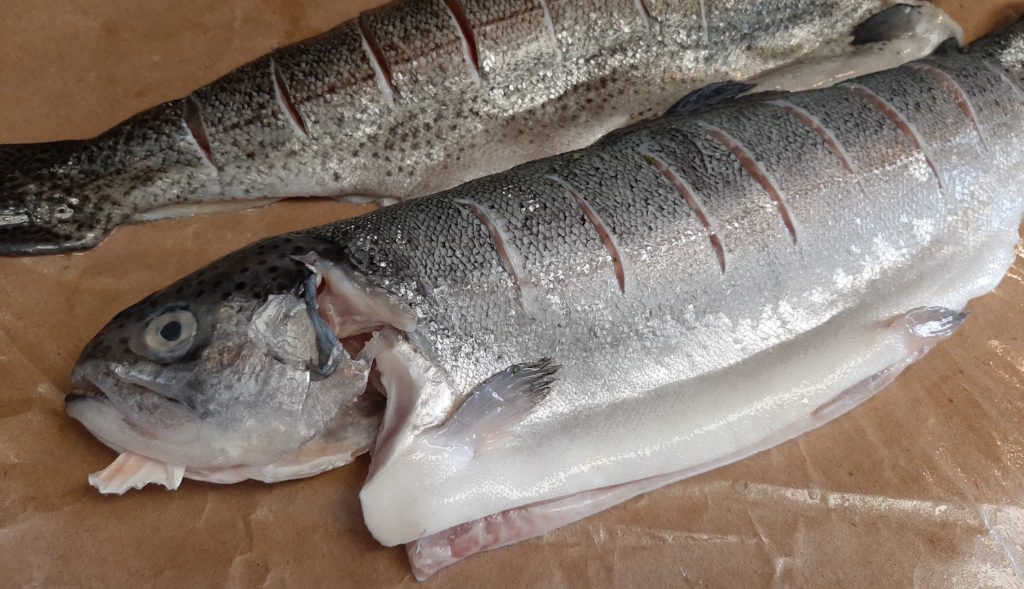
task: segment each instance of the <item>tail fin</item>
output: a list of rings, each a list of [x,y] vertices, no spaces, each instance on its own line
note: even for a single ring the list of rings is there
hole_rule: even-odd
[[[46,254],[93,247],[118,223],[131,214],[113,207],[103,211],[85,194],[79,192],[66,181],[69,171],[77,167],[75,159],[85,141],[67,141],[53,143],[0,146],[0,254],[5,256]]]

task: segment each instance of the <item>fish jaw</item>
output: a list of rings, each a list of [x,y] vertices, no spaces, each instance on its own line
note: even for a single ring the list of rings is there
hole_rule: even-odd
[[[85,428],[107,446],[119,452],[131,451],[136,454],[168,464],[188,464],[214,466],[223,459],[213,450],[214,446],[203,447],[201,422],[197,415],[183,404],[159,392],[152,386],[146,386],[138,379],[129,382],[116,367],[100,361],[88,361],[77,366],[74,375],[75,392],[65,397],[65,408],[69,415],[82,423]]]
[[[89,483],[104,494],[119,494],[151,484],[160,484],[171,490],[176,489],[183,478],[225,484],[251,479],[270,483],[307,477],[347,464],[370,449],[380,424],[382,399],[373,391],[368,391],[340,407],[332,421],[312,438],[296,445],[288,439],[284,440],[285,450],[272,453],[240,444],[233,448],[225,447],[224,440],[231,437],[204,423],[180,403],[157,391],[157,387],[145,387],[140,379],[126,379],[89,377],[90,373],[112,371],[96,362],[80,365],[75,374],[77,392],[65,397],[66,411],[100,441],[121,454],[111,465],[89,477]],[[314,383],[313,387],[337,388],[337,381],[327,380]],[[131,410],[132,403],[141,403],[149,409],[141,416]],[[340,371],[335,378],[351,380],[351,375]]]

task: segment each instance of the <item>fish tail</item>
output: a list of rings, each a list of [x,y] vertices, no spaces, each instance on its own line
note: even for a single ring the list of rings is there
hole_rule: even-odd
[[[186,101],[175,101],[147,110],[93,139],[0,146],[0,255],[40,255],[89,248],[99,243],[114,227],[156,203],[165,202],[176,194],[207,194],[216,189],[216,170],[205,162],[201,146],[188,127]]]

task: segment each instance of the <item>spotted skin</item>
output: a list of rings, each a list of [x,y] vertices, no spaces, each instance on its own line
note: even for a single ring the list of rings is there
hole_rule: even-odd
[[[582,147],[613,128],[659,114],[690,89],[715,79],[752,76],[814,52],[840,51],[855,24],[883,7],[883,0],[772,0],[768,3],[745,0],[699,3],[688,0],[650,0],[646,17],[633,0],[464,0],[457,18],[443,0],[404,0],[364,14],[306,42],[277,50],[180,99],[155,106],[91,140],[0,147],[0,255],[44,254],[91,248],[122,222],[174,215],[224,201],[241,202],[303,196],[400,200],[426,195],[529,160]],[[471,30],[479,71],[467,66],[466,32]],[[374,72],[374,65],[386,65],[386,72]]]

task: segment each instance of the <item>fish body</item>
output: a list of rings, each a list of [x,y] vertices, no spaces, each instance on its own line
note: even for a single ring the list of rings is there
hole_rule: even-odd
[[[320,196],[392,202],[431,193],[529,160],[585,146],[607,131],[660,113],[688,90],[712,80],[753,76],[810,55],[845,53],[854,25],[886,6],[884,0],[773,2],[730,2],[602,0],[583,2],[564,0],[407,0],[367,13],[314,39],[275,51],[182,98],[151,108],[93,139],[0,147],[0,255],[44,254],[93,247],[119,223],[258,205],[285,197]],[[933,16],[942,31],[955,26],[946,18]],[[904,61],[916,55],[900,48]]]
[[[672,481],[742,458],[824,423],[870,396],[960,325],[967,301],[994,288],[1014,259],[1024,202],[1024,23],[961,52],[944,52],[922,61],[815,91],[751,96],[710,106],[695,104],[612,134],[590,146],[353,219],[271,239],[242,250],[125,310],[82,354],[67,410],[109,446],[183,469],[183,476],[228,482],[258,471],[313,475],[330,457],[309,458],[310,445],[327,449],[340,428],[381,424],[373,444],[373,463],[360,496],[366,524],[383,545],[407,544],[419,577],[468,555],[531,537]],[[388,396],[383,414],[353,409],[380,391]],[[275,355],[274,333],[287,333],[285,352]],[[332,465],[354,454],[350,443]]]

